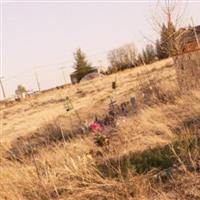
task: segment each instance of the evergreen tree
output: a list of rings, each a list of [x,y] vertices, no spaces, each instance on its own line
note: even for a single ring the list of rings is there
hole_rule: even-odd
[[[75,61],[74,67],[75,69],[74,75],[75,74],[78,81],[79,82],[83,77],[89,73],[90,73],[95,69],[92,67],[91,66],[86,59],[86,56],[85,55],[80,48],[78,49],[77,50],[74,55]]]
[[[156,55],[158,59],[162,59],[162,51],[160,43],[160,40],[157,39],[156,42]]]
[[[147,44],[145,48],[144,50],[143,48],[142,55],[142,56],[138,58],[146,64],[149,64],[155,61],[156,59],[156,53],[154,48],[153,45],[149,44]]]
[[[165,25],[164,23],[161,30],[160,43],[160,48],[161,50],[160,59],[168,58],[169,56],[169,52],[168,47],[169,49],[168,40],[168,31],[166,26]]]
[[[171,19],[169,19],[167,29],[167,36],[168,42],[167,40],[168,46],[168,52],[169,56],[173,55],[173,54],[175,50],[175,34],[176,30],[175,27],[172,22]]]
[[[169,56],[173,55],[173,53],[175,50],[175,34],[174,34],[176,31],[174,26],[170,19],[167,25],[167,27],[164,23],[162,26],[160,36],[160,40],[157,40],[156,45],[156,49],[157,57],[160,59],[168,58]]]
[[[147,59],[146,57],[147,61],[146,63],[149,64],[155,61],[156,54],[154,48],[152,44],[147,44],[146,47],[146,55]]]

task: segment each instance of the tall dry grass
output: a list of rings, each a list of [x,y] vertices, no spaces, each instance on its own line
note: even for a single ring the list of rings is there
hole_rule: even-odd
[[[93,138],[90,134],[83,137],[76,137],[65,140],[62,133],[57,125],[54,127],[49,126],[43,130],[47,130],[43,133],[52,139],[52,143],[47,144],[42,148],[39,144],[35,150],[31,144],[29,147],[29,156],[21,155],[19,159],[8,159],[6,156],[11,149],[10,144],[2,143],[0,147],[1,158],[0,189],[0,199],[7,200],[50,200],[48,199],[67,200],[77,199],[86,200],[111,200],[156,199],[161,200],[166,199],[191,200],[200,198],[200,162],[200,141],[199,137],[200,119],[200,91],[191,91],[189,95],[181,95],[178,90],[175,84],[170,85],[171,82],[160,82],[155,78],[151,77],[143,82],[141,80],[137,89],[138,108],[138,112],[127,117],[119,117],[117,120],[117,126],[112,135],[109,145],[98,147],[94,143]],[[29,137],[30,141],[34,138]],[[58,133],[55,137],[54,133]]]

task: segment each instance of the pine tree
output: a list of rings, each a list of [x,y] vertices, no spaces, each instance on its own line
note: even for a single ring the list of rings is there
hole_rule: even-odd
[[[154,48],[152,44],[147,44],[146,47],[146,52],[147,62],[145,63],[149,64],[155,61],[156,54]]]
[[[156,57],[156,53],[153,45],[151,44],[147,44],[145,48],[146,49],[143,49],[141,57],[138,58],[143,61],[145,64],[149,64],[155,61]]]
[[[161,32],[160,45],[161,52],[160,57],[160,59],[168,58],[169,56],[169,51],[168,47],[169,49],[168,40],[168,31],[166,26],[164,25],[166,24],[163,24]]]
[[[86,55],[84,54],[80,48],[78,49],[77,50],[74,55],[75,61],[74,67],[75,69],[74,75],[75,74],[78,81],[79,82],[83,77],[89,73],[90,73],[95,69],[91,67],[91,66],[86,59]]]
[[[160,43],[160,40],[157,39],[156,42],[156,55],[158,59],[162,59],[162,51]]]
[[[171,20],[169,20],[167,26],[164,24],[163,23],[160,36],[160,40],[157,40],[156,45],[156,52],[159,59],[162,59],[167,58],[172,55],[175,49],[175,34],[176,30]]]
[[[167,36],[168,42],[167,40],[168,46],[168,52],[169,56],[173,55],[173,54],[175,50],[175,34],[176,30],[174,25],[173,24],[171,20],[171,18],[169,18],[167,29]]]

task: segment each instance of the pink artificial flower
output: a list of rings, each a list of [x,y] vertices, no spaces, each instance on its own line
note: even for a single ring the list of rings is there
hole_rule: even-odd
[[[103,131],[103,127],[101,126],[102,125],[96,122],[92,122],[94,123],[90,124],[89,128],[90,128],[92,132],[96,133],[97,132],[102,132]]]

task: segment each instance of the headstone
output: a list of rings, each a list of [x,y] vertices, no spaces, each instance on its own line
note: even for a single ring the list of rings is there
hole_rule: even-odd
[[[120,104],[120,113],[123,115],[127,115],[129,111],[129,102],[124,102]]]
[[[112,89],[116,89],[117,85],[116,87],[116,81],[113,81],[112,84]]]
[[[135,97],[131,97],[130,99],[132,110],[135,112],[137,109],[136,98]]]

